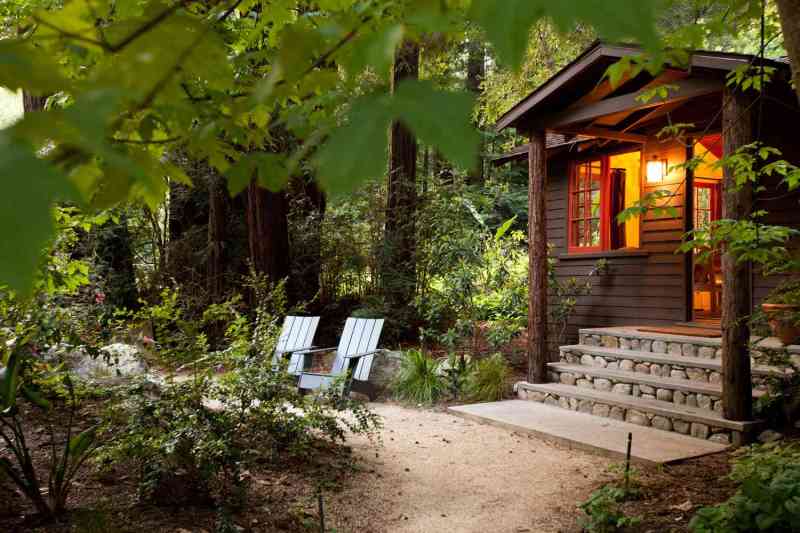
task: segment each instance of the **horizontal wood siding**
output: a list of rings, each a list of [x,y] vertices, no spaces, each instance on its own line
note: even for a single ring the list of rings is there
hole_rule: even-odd
[[[683,255],[675,255],[683,231],[684,173],[673,171],[661,185],[642,185],[642,195],[657,190],[668,190],[674,195],[666,201],[675,209],[675,213],[656,215],[648,213],[641,224],[641,250],[648,252],[648,256],[628,257],[607,257],[608,273],[593,278],[591,295],[580,297],[569,323],[566,342],[575,342],[578,328],[623,325],[665,325],[684,320],[686,316],[686,305]],[[567,205],[569,161],[564,157],[549,163],[548,237],[556,256],[567,254]],[[556,264],[556,277],[563,281],[573,276],[583,279],[595,266],[597,259],[572,255]],[[668,160],[669,165],[674,165],[686,159],[683,145],[654,142],[643,147],[645,158],[657,155]]]

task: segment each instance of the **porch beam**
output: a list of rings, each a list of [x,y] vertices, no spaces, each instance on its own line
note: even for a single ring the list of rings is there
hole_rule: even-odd
[[[586,127],[582,128],[561,128],[557,130],[552,130],[561,133],[566,133],[578,135],[584,135],[604,139],[614,140],[644,144],[648,142],[648,137],[644,135],[629,133],[613,130],[608,128],[594,127]]]
[[[645,102],[639,100],[640,97],[652,89],[646,89],[611,98],[590,104],[545,116],[541,121],[540,126],[550,129],[556,129],[578,123],[596,119],[603,116],[612,114],[656,107],[673,102],[722,91],[724,85],[723,80],[696,78],[679,81],[677,89],[670,91],[665,99],[653,98]]]
[[[529,292],[528,299],[528,382],[533,383],[545,383],[547,378],[546,370],[548,361],[547,344],[547,254],[548,250],[546,224],[547,183],[546,168],[546,133],[544,129],[538,129],[530,132],[528,159],[529,184],[528,201]]]
[[[751,301],[749,291],[750,270],[748,265],[737,262],[735,256],[723,250],[722,259],[722,315],[721,320],[722,338],[721,342],[723,385],[722,391],[723,415],[726,419],[742,421],[752,419],[752,394],[751,365],[749,351],[750,332],[748,320],[751,310]],[[742,146],[751,142],[753,137],[753,120],[750,109],[751,98],[739,91],[726,87],[723,92],[722,105],[723,152],[726,157]],[[722,218],[727,219],[743,219],[749,215],[753,206],[753,190],[750,182],[738,187],[732,171],[726,166],[723,171]]]

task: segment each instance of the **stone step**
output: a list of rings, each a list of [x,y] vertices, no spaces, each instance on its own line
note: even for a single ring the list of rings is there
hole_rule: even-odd
[[[743,434],[754,432],[761,422],[755,421],[742,422],[723,419],[721,414],[709,409],[649,399],[555,383],[541,384],[532,384],[525,382],[518,382],[514,388],[519,398],[541,402],[568,409],[624,421],[644,426],[649,426],[667,431],[672,431],[718,442],[739,444],[744,441]]]
[[[561,359],[565,363],[625,370],[662,377],[686,378],[690,380],[715,384],[721,383],[721,360],[714,358],[709,359],[705,358],[673,355],[624,349],[582,345],[569,345],[560,347]],[[753,385],[760,389],[766,389],[766,379],[770,376],[781,376],[785,373],[777,367],[754,365],[752,369]]]
[[[721,385],[707,382],[656,376],[649,374],[591,366],[557,363],[549,363],[548,368],[554,375],[552,381],[568,385],[575,385],[580,388],[594,389],[603,392],[609,392],[647,399],[657,399],[679,405],[688,405],[721,412],[722,408],[721,401],[722,389]],[[760,396],[763,392],[754,390],[754,396]]]

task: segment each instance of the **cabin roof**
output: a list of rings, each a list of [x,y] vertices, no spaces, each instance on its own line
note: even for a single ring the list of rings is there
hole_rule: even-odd
[[[576,58],[505,113],[495,124],[498,131],[510,127],[519,128],[533,121],[538,116],[556,109],[564,109],[597,87],[607,68],[622,57],[636,55],[643,51],[639,46],[628,44],[616,44],[596,41]],[[692,76],[696,73],[719,77],[745,64],[758,62],[759,58],[754,55],[723,52],[718,52],[697,50],[691,53],[688,69],[668,67],[668,70],[682,71]],[[788,69],[788,63],[784,60],[775,60],[765,59],[765,63],[780,69]]]

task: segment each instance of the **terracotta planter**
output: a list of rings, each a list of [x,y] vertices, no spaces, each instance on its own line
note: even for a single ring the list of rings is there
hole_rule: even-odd
[[[763,303],[762,308],[767,317],[773,335],[779,338],[784,345],[793,344],[800,336],[800,326],[794,321],[789,319],[789,315],[800,312],[800,304],[777,304]]]

